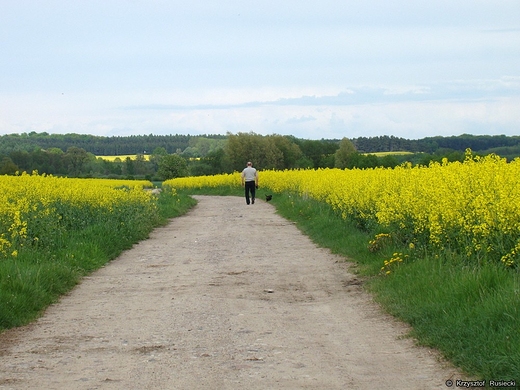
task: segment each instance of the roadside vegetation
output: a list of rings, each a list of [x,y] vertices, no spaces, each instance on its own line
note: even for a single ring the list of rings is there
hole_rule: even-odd
[[[508,164],[496,157],[481,159],[468,153],[464,163],[438,164],[420,168],[404,167],[397,170],[356,170],[262,171],[257,198],[261,199],[267,194],[273,194],[272,202],[282,216],[296,222],[298,227],[318,244],[344,256],[356,265],[355,270],[364,280],[364,285],[385,310],[412,326],[411,334],[420,344],[437,349],[449,360],[473,377],[484,379],[520,380],[520,286],[518,228],[520,196],[516,184],[520,163]],[[238,174],[195,178],[179,178],[163,183],[184,194],[243,195]]]
[[[79,179],[59,178],[25,174],[20,176],[0,176],[0,331],[29,323],[40,315],[45,308],[71,289],[86,275],[104,265],[137,242],[146,238],[153,228],[166,223],[168,219],[186,212],[196,202],[191,198],[164,189],[158,197],[143,187],[151,187],[152,183],[144,182],[95,179]]]

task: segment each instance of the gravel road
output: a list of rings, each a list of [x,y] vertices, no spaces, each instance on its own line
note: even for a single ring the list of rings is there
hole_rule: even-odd
[[[150,237],[87,278],[69,294],[48,309],[39,320],[28,326],[8,331],[0,335],[0,389],[338,389],[446,389],[445,380],[459,377],[454,369],[438,360],[432,351],[415,346],[411,339],[403,338],[408,328],[382,312],[366,293],[343,259],[315,245],[291,223],[277,215],[273,206],[260,200],[248,207],[240,197],[197,196],[199,204],[186,215],[172,220],[167,226],[155,230]]]

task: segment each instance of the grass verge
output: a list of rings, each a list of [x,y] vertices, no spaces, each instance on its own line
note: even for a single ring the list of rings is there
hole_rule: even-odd
[[[61,295],[71,290],[82,278],[118,256],[123,251],[132,247],[135,243],[148,237],[152,229],[166,223],[168,219],[183,214],[197,202],[186,194],[175,195],[165,190],[158,199],[158,215],[148,220],[149,223],[136,223],[123,229],[117,218],[87,227],[83,229],[67,233],[60,241],[60,245],[49,249],[28,248],[19,252],[18,256],[0,261],[0,331],[27,324],[37,318],[47,306],[57,301]]]

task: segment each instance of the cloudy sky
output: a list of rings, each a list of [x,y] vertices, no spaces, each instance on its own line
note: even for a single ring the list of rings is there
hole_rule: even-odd
[[[76,0],[0,0],[0,134],[37,132],[105,135],[160,134],[220,134],[252,131],[261,134],[288,134],[311,139],[390,135],[412,139],[463,134],[495,134],[520,135],[520,1],[516,0],[224,0]]]

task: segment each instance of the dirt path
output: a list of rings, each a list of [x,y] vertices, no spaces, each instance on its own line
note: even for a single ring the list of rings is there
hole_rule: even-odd
[[[407,329],[380,312],[347,269],[348,265],[326,250],[318,248],[291,223],[276,215],[274,207],[261,201],[249,207],[238,197],[198,197],[199,205],[188,214],[153,232],[150,239],[140,243],[104,268],[93,274],[59,303],[49,308],[41,319],[28,327],[12,330],[0,335],[0,389],[376,389],[446,389],[445,380],[458,377],[455,371],[439,363],[430,351],[414,347],[412,340],[400,338]]]

